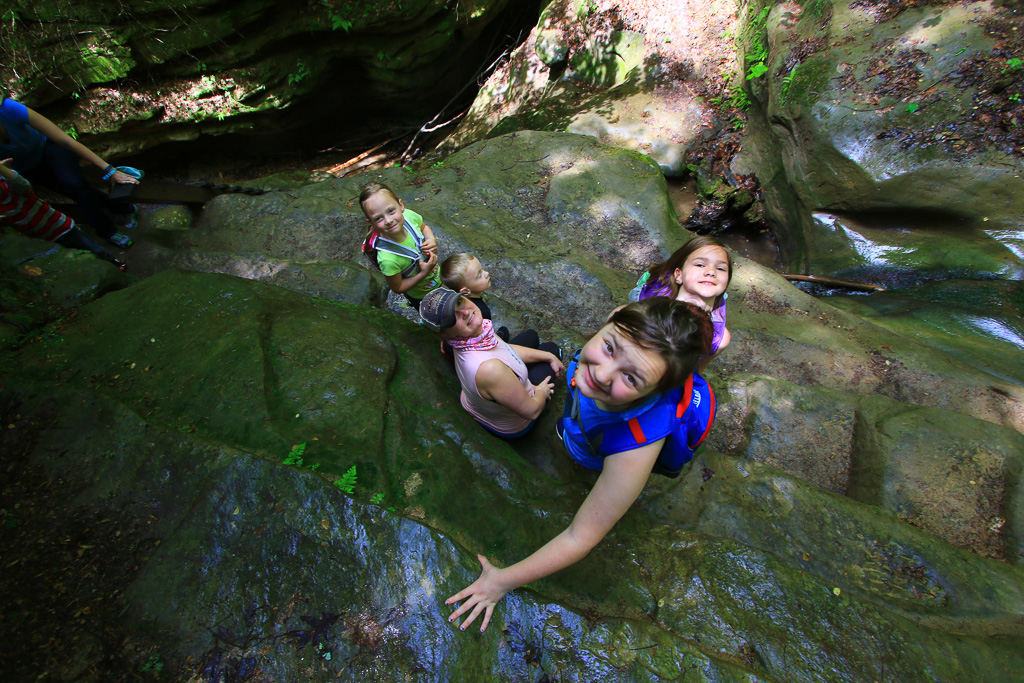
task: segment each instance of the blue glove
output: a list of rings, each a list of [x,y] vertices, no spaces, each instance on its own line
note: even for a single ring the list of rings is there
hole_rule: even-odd
[[[104,173],[102,177],[105,180],[110,179],[116,172],[120,172],[140,180],[144,177],[144,172],[138,169],[132,167],[124,166],[115,167],[109,164],[104,170]]]

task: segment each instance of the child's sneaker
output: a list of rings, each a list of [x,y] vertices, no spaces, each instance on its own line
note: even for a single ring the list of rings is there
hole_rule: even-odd
[[[136,205],[132,204],[129,212],[125,213],[114,214],[113,222],[119,229],[134,229],[138,227],[138,210]]]
[[[111,244],[123,250],[129,249],[135,242],[129,237],[119,232],[115,232],[106,240]]]

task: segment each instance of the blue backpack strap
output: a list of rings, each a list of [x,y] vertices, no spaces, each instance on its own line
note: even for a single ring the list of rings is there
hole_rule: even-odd
[[[670,424],[674,403],[662,402],[652,406],[643,414],[622,422],[606,424],[588,431],[583,424],[580,415],[580,393],[573,377],[569,382],[569,389],[571,400],[567,402],[564,417],[575,423],[593,455],[601,458],[617,453],[634,449],[666,437],[665,426]],[[578,351],[572,362],[578,364]]]
[[[694,374],[689,377],[680,389],[680,398],[674,409],[673,432],[667,440],[653,470],[656,473],[673,478],[679,476],[684,465],[689,462],[708,434],[714,421],[717,408],[715,397],[710,385],[699,375]]]

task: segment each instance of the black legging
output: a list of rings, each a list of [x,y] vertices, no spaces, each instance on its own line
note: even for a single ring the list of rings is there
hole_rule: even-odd
[[[131,203],[113,201],[107,194],[92,187],[84,177],[79,162],[79,158],[74,152],[58,145],[51,140],[46,140],[41,161],[34,167],[22,173],[34,184],[37,183],[63,193],[75,202],[82,214],[83,220],[93,228],[99,237],[108,239],[118,230],[105,213],[104,208],[116,214],[131,213]]]
[[[549,352],[560,358],[560,349],[554,342],[540,342],[538,333],[532,329],[528,329],[511,338],[508,343],[525,347]],[[538,385],[546,379],[553,378],[554,374],[550,364],[546,362],[527,363],[528,377],[532,385]]]
[[[67,248],[85,250],[93,252],[102,258],[111,262],[118,263],[111,254],[78,228],[73,228],[54,241]]]

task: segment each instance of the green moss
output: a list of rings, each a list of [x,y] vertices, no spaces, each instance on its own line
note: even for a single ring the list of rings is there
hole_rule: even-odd
[[[74,79],[83,85],[106,82],[125,77],[136,64],[131,55],[130,49],[118,43],[116,39],[106,38],[101,42],[99,38],[93,38],[89,42],[74,50],[66,53],[63,70]]]
[[[835,60],[827,57],[813,57],[795,67],[791,71],[782,81],[782,89],[780,93],[780,102],[784,105],[791,102],[800,105],[809,107],[827,87],[835,66]]]
[[[643,36],[629,31],[615,31],[606,46],[594,46],[592,50],[576,53],[570,59],[570,65],[573,69],[575,78],[591,85],[609,87],[625,82],[631,75],[640,73],[646,52],[643,43]]]

